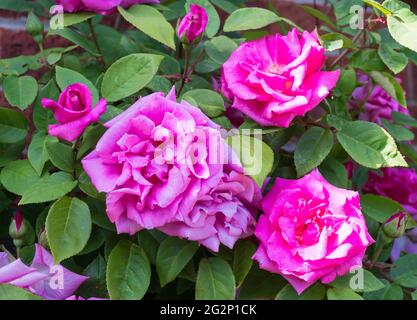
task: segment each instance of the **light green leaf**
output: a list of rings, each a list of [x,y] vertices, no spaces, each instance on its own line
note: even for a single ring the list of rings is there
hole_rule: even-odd
[[[395,283],[407,288],[417,288],[417,254],[409,254],[399,258],[394,264],[394,265],[390,272],[391,277],[394,279]]]
[[[271,11],[266,9],[253,7],[254,8],[242,8],[235,11],[227,18],[224,27],[224,31],[227,32],[247,30],[254,30],[262,28],[268,25],[279,21],[280,19],[275,13]]]
[[[12,75],[5,78],[3,82],[3,88],[4,94],[8,102],[12,105],[24,110],[30,105],[32,104],[37,96],[38,90],[38,86],[37,82],[33,77],[29,76],[25,76],[19,77]]]
[[[395,51],[390,45],[383,42],[382,44],[381,42],[379,49],[378,48],[378,53],[381,59],[393,73],[397,74],[404,70],[408,63],[408,59],[406,55],[400,52]]]
[[[271,147],[261,140],[251,136],[241,134],[243,135],[235,135],[227,137],[227,142],[232,148],[237,156],[238,156],[246,174],[252,177],[261,188],[266,178],[273,168],[275,155]]]
[[[91,226],[92,226],[89,208],[84,202],[76,198],[64,197],[52,204],[46,220],[46,230],[50,248],[51,250],[56,264],[81,252],[87,243],[91,233]]]
[[[164,56],[149,54],[133,54],[122,58],[115,62],[107,71],[104,76],[102,86],[102,95],[109,101],[117,101],[133,94],[139,91],[149,83],[155,75]]]
[[[22,205],[34,203],[40,203],[52,201],[62,197],[76,187],[77,182],[73,180],[71,175],[67,173],[62,172],[58,172],[48,176],[44,177],[39,180],[35,183],[30,186],[26,190],[23,194],[22,198],[19,203],[19,205]]]
[[[395,111],[392,112],[392,117],[395,123],[402,125],[404,125],[417,128],[417,121],[415,118],[410,115],[405,114]]]
[[[387,19],[388,29],[391,35],[397,42],[406,47],[416,52],[417,52],[417,43],[415,40],[415,33],[417,29],[417,16],[409,9],[404,8],[397,11],[393,14],[388,15]]]
[[[324,300],[324,298],[326,294],[326,289],[322,284],[318,283],[316,283],[316,284],[309,288],[301,294],[299,296],[297,293],[294,289],[290,284],[288,284],[283,288],[281,289],[275,298],[277,300]]]
[[[195,300],[234,300],[235,296],[235,279],[232,270],[227,262],[220,258],[211,258],[207,259],[203,258],[200,262],[196,283],[195,296]]]
[[[407,106],[407,102],[405,96],[404,91],[401,86],[398,82],[391,74],[384,72],[371,71],[370,74],[371,78],[378,84],[392,97],[402,105],[405,107]]]
[[[57,141],[48,141],[44,143],[50,160],[54,166],[63,171],[69,172],[73,172],[74,161],[74,157],[72,148],[68,145]]]
[[[233,272],[235,276],[236,282],[238,287],[240,287],[248,274],[253,264],[252,256],[256,250],[254,243],[248,240],[239,240],[235,245],[233,249],[233,262],[232,266]]]
[[[357,292],[371,292],[379,290],[385,287],[384,283],[379,280],[374,274],[367,270],[359,269],[360,270],[355,270],[341,277],[337,277],[330,285],[335,288],[339,288],[341,289],[346,288],[350,288]]]
[[[174,280],[184,268],[191,259],[197,250],[198,246],[196,242],[187,241],[172,237],[170,237],[161,242],[159,247],[156,259],[156,266],[157,270],[160,280],[161,287],[163,287]]]
[[[65,29],[49,29],[48,36],[60,36],[81,47],[91,54],[95,56],[100,56],[99,52],[97,50],[93,42],[89,40],[86,36],[68,28],[63,28]]]
[[[143,298],[150,284],[151,272],[150,262],[142,249],[138,246],[126,240],[121,240],[112,250],[108,260],[106,275],[108,292],[112,300],[138,300]]]
[[[194,89],[196,90],[191,90],[182,95],[182,99],[185,100],[191,104],[200,108],[207,116],[211,118],[219,116],[225,111],[224,101],[221,95],[211,90],[205,89]]]
[[[362,297],[349,288],[331,288],[327,290],[327,294],[328,300],[364,300]]]
[[[9,191],[18,195],[23,195],[26,191],[31,186],[36,183],[40,179],[38,175],[31,165],[28,160],[18,160],[8,164],[1,172],[0,180],[3,186]]]
[[[362,121],[353,121],[355,122],[350,122],[343,126],[341,130],[337,133],[337,137],[340,143],[354,160],[365,167],[377,169],[383,167],[406,167],[408,166],[404,159],[398,150],[394,140],[384,129],[373,123]]]
[[[393,136],[395,140],[400,141],[407,141],[414,140],[414,133],[406,128],[402,126],[390,123],[390,122],[385,119],[381,119],[381,121],[386,130]]]
[[[298,175],[300,177],[311,171],[313,169],[320,165],[320,164],[327,156],[331,150],[333,145],[333,135],[331,130],[318,127],[312,127],[302,135],[297,145],[294,156],[294,160]]]
[[[7,300],[42,300],[42,298],[33,294],[26,290],[18,287],[7,284],[0,284],[0,300],[4,301]]]
[[[63,21],[64,19],[64,27],[72,26],[73,25],[78,24],[87,20],[95,16],[96,15],[95,13],[87,12],[80,12],[76,13],[68,13],[64,14]]]
[[[210,40],[205,42],[205,51],[210,58],[214,61],[219,64],[223,64],[229,58],[232,53],[238,47],[237,43],[230,38],[222,35],[221,36],[215,37]]]
[[[0,108],[0,143],[14,143],[18,142],[22,140],[26,137],[28,130],[28,122],[22,113],[10,109],[4,108]]]
[[[126,10],[119,6],[118,9],[120,13],[127,21],[146,34],[152,38],[162,43],[175,50],[174,31],[173,27],[159,11],[153,7],[146,5],[136,5]]]
[[[405,210],[399,203],[391,199],[376,195],[370,194],[366,194],[361,196],[360,201],[361,199],[361,206],[364,213],[371,218],[381,223],[383,223],[387,220],[394,214],[398,212]]]
[[[46,143],[56,141],[56,138],[49,136],[42,132],[37,132],[33,137],[28,149],[28,159],[35,170],[39,176],[41,175],[45,164],[49,159],[48,153],[46,149]]]

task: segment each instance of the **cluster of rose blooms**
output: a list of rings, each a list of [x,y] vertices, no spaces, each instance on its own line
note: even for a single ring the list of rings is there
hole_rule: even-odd
[[[361,210],[358,192],[334,187],[316,170],[297,180],[276,178],[270,191],[263,197],[260,189],[253,179],[245,175],[242,166],[232,161],[236,156],[220,135],[220,128],[196,107],[184,101],[178,102],[174,88],[169,94],[155,93],[141,98],[123,113],[105,124],[107,129],[92,152],[82,160],[83,167],[98,191],[106,193],[107,214],[111,222],[115,223],[118,233],[134,234],[142,229],[157,229],[169,235],[196,241],[216,253],[222,244],[232,249],[236,241],[254,234],[259,241],[259,247],[253,257],[263,269],[282,275],[300,293],[317,281],[327,283],[361,265],[367,247],[374,242],[369,234]],[[324,50],[315,32],[299,32],[295,29],[285,36],[278,34],[243,43],[232,54],[222,68],[221,91],[231,102],[231,107],[239,110],[261,125],[288,127],[295,117],[305,115],[327,97],[338,81],[340,71],[321,71],[325,60]],[[92,109],[92,94],[85,85],[78,83],[70,86],[61,93],[58,102],[44,98],[43,107],[53,110],[57,123],[49,127],[49,134],[67,141],[73,141],[80,137],[87,126],[96,121],[106,109],[106,101],[102,99]],[[67,298],[86,278],[66,271],[65,291],[49,290],[44,266],[52,266],[52,257],[38,245],[33,265],[28,268],[18,260],[7,264],[4,255],[0,261],[0,282],[21,286],[46,298]],[[413,169],[384,169],[382,176],[372,173],[364,191],[387,196],[400,202],[412,214],[417,214],[417,175]],[[381,117],[389,118],[393,110],[406,112],[377,85],[369,96],[368,79],[363,75],[359,80],[365,84],[353,93],[353,103],[367,99],[362,118],[378,122]],[[207,23],[207,15],[204,8],[191,4],[190,12],[179,23],[178,36],[191,44],[203,33]],[[110,6],[99,6],[98,1],[80,0],[60,0],[68,12],[89,8],[94,11],[105,12],[119,5],[127,5],[144,1],[105,1]],[[417,252],[417,247],[410,235],[396,240],[392,259],[397,259],[401,251]],[[183,139],[198,131],[211,137],[209,146],[205,139],[191,139],[179,156],[174,150],[184,147]],[[225,156],[209,162],[214,151]],[[263,211],[258,218],[258,209]]]

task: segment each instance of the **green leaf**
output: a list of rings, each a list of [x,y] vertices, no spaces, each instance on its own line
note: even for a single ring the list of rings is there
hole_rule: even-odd
[[[344,165],[335,159],[328,156],[322,163],[319,168],[320,171],[327,181],[336,186],[342,188],[347,189],[349,185],[348,181],[348,177],[346,169]]]
[[[224,31],[227,32],[247,30],[254,30],[262,28],[270,24],[280,21],[280,19],[275,13],[271,11],[266,9],[253,7],[254,8],[242,8],[235,11],[227,18],[224,27]]]
[[[379,290],[385,287],[384,283],[379,280],[374,274],[367,270],[363,269],[359,269],[345,275],[341,277],[337,277],[330,285],[332,287],[341,289],[350,287],[352,289],[357,292],[371,292]]]
[[[73,171],[74,161],[73,150],[69,145],[56,141],[47,141],[45,144],[48,155],[50,160],[53,164],[55,166],[62,171],[71,172]]]
[[[2,167],[17,159],[22,152],[25,146],[25,142],[26,141],[22,140],[15,143],[11,144],[0,143],[0,167]]]
[[[402,126],[393,124],[389,122],[385,119],[381,119],[381,121],[386,130],[393,136],[395,140],[400,141],[407,141],[414,140],[414,133],[406,128]]]
[[[120,13],[127,21],[133,25],[138,29],[146,34],[152,38],[162,43],[175,50],[174,31],[173,27],[171,25],[159,11],[153,7],[146,5],[136,5],[127,10],[126,10],[119,6],[118,9]]]
[[[83,75],[73,70],[57,66],[56,69],[56,79],[61,91],[65,90],[69,86],[75,83],[79,82],[85,84],[89,88],[93,95],[93,104],[97,103],[99,99],[99,95],[97,90],[91,81],[89,80]]]
[[[326,294],[326,287],[319,283],[316,283],[316,284],[307,289],[302,294],[298,295],[296,291],[294,289],[290,284],[288,284],[283,288],[281,289],[275,298],[277,300],[324,300],[324,298]]]
[[[417,52],[417,43],[415,40],[415,32],[417,28],[417,17],[410,9],[404,8],[397,11],[393,14],[388,15],[387,19],[388,29],[392,37],[399,43],[405,47]]]
[[[381,59],[393,73],[397,74],[404,70],[408,63],[408,59],[406,55],[400,52],[395,51],[390,45],[383,42],[382,44],[381,42],[379,49],[378,48],[378,53]]]
[[[26,290],[18,287],[7,284],[0,284],[0,300],[4,301],[7,300],[42,300],[42,298],[33,294]]]
[[[353,289],[347,288],[331,288],[327,290],[327,294],[328,300],[363,300],[363,298],[352,290]]]
[[[365,194],[367,195],[362,195],[360,199],[363,212],[364,213],[371,218],[381,223],[383,223],[387,220],[394,214],[398,212],[405,210],[399,203],[391,199],[376,195],[370,194]]]
[[[83,192],[89,196],[96,199],[105,200],[105,194],[103,193],[98,192],[94,185],[92,183],[88,175],[83,171],[80,175],[78,179],[79,183],[79,187],[81,190]]]
[[[265,143],[261,140],[251,136],[241,134],[243,135],[235,135],[227,137],[227,142],[232,148],[236,154],[238,156],[246,174],[252,177],[261,188],[266,178],[271,171],[273,167],[275,155],[272,149]]]
[[[169,237],[163,241],[159,247],[156,259],[156,266],[157,270],[160,280],[161,287],[163,287],[174,280],[184,268],[194,255],[198,248],[198,246],[196,242],[187,241],[172,237]]]
[[[361,70],[366,72],[375,71],[385,71],[386,67],[384,63],[379,56],[377,49],[364,49],[366,50],[361,50],[354,53],[351,58],[350,63],[350,67]]]
[[[417,121],[415,118],[410,115],[404,114],[396,111],[392,111],[392,117],[395,123],[402,125],[404,125],[417,128]]]
[[[97,50],[93,42],[88,39],[85,35],[79,33],[68,28],[63,28],[65,29],[50,29],[48,33],[48,36],[60,36],[81,47],[91,54],[95,56],[100,56],[99,52]]]
[[[351,96],[351,95],[356,87],[357,82],[357,78],[355,70],[351,68],[341,70],[341,74],[337,84],[334,90],[333,89],[333,94],[337,96]]]
[[[232,53],[237,47],[237,43],[230,38],[222,35],[221,36],[215,37],[210,40],[205,42],[205,51],[210,58],[214,61],[219,64],[223,64],[229,58]]]
[[[402,167],[407,167],[407,164],[398,150],[394,140],[384,129],[373,123],[362,121],[353,121],[355,122],[350,122],[343,126],[341,130],[337,133],[337,137],[341,145],[356,162],[366,167],[376,169],[383,167],[393,167],[397,166]]]
[[[405,96],[404,91],[401,86],[395,78],[391,75],[389,73],[383,72],[371,71],[370,74],[371,78],[378,84],[392,97],[402,105],[405,107],[407,106],[407,102]]]
[[[151,272],[150,262],[142,249],[138,246],[126,240],[121,240],[112,250],[108,260],[106,275],[108,291],[111,299],[114,300],[138,300],[143,298],[150,284]]]
[[[14,143],[18,142],[22,140],[26,137],[28,130],[28,124],[27,120],[22,113],[12,110],[4,108],[0,108],[0,143]]]
[[[235,276],[237,287],[240,287],[248,274],[253,264],[252,257],[256,250],[254,243],[248,240],[239,240],[235,245],[233,249],[233,262],[232,266],[233,272]]]
[[[97,15],[95,13],[87,12],[79,12],[77,13],[65,13],[63,17],[64,23],[64,27],[72,26],[73,25],[78,24],[87,20]]]
[[[255,263],[251,269],[245,280],[240,288],[240,299],[244,300],[263,299],[271,299],[275,298],[277,294],[288,282],[278,275],[266,271],[261,269]]]
[[[417,291],[413,291],[415,292],[412,292],[411,297],[412,295],[412,300],[417,300]]]
[[[331,130],[318,127],[312,127],[302,135],[297,145],[294,156],[294,160],[298,175],[300,177],[311,171],[313,169],[320,165],[320,164],[327,156],[331,150],[333,145],[333,135]]]
[[[217,33],[220,27],[221,21],[220,23],[220,18],[214,6],[207,0],[186,0],[185,8],[188,13],[190,6],[191,3],[197,4],[205,8],[206,11],[208,16],[208,23],[206,29],[206,35],[210,38],[214,37]]]
[[[37,82],[33,77],[29,76],[25,76],[19,77],[11,75],[5,78],[3,82],[3,88],[4,94],[8,102],[12,105],[24,110],[30,105],[32,104],[37,96],[38,90],[38,86]]]
[[[309,14],[318,19],[324,22],[334,29],[339,29],[326,13],[314,8],[310,6],[302,5],[301,7]]]
[[[35,183],[30,186],[23,194],[22,198],[19,203],[19,205],[22,205],[34,203],[40,203],[52,201],[62,197],[76,187],[77,182],[73,180],[71,175],[67,173],[63,172],[58,172],[48,176],[44,177],[39,180]]]
[[[196,283],[195,296],[195,300],[235,300],[235,279],[232,270],[227,262],[220,258],[211,258],[205,259],[204,257],[200,262]]]
[[[211,1],[215,6],[229,14],[233,13],[236,10],[240,8],[231,1],[227,0],[211,0]]]
[[[112,64],[105,74],[103,80],[102,87],[101,87],[103,96],[109,101],[117,101],[133,94],[139,91],[149,83],[155,75],[163,58],[163,56],[151,54],[133,54],[122,58]]]
[[[221,95],[211,90],[205,89],[196,89],[188,91],[183,95],[182,94],[182,99],[185,100],[191,104],[200,108],[208,117],[213,118],[219,116],[225,112],[224,101]]]
[[[402,300],[403,298],[403,292],[402,288],[398,285],[393,283],[391,284],[386,280],[382,279],[383,283],[384,281],[385,287],[381,289],[376,291],[368,292],[364,293],[364,298],[367,300]]]
[[[149,259],[153,265],[156,265],[157,255],[159,249],[160,243],[160,241],[155,238],[152,234],[152,233],[147,230],[143,230],[138,233],[138,244],[146,253]]]
[[[45,164],[49,159],[48,153],[46,149],[46,143],[56,141],[56,138],[49,136],[42,132],[37,132],[33,137],[28,149],[28,159],[35,170],[39,176],[41,175]]]
[[[88,206],[82,201],[76,198],[64,197],[54,203],[49,210],[45,225],[50,248],[56,264],[81,252],[87,243],[91,233],[91,218]]]
[[[54,119],[54,116],[52,111],[42,107],[42,102],[40,98],[48,98],[56,101],[59,97],[60,91],[58,87],[55,83],[54,79],[51,79],[45,86],[41,88],[36,103],[34,104],[32,118],[33,118],[33,122],[36,127],[39,131],[47,132],[49,124],[53,123]]]
[[[18,195],[23,195],[29,187],[36,183],[40,179],[37,173],[33,168],[28,160],[19,160],[9,163],[1,172],[0,180],[3,186],[9,191]]]
[[[409,254],[399,258],[394,264],[393,268],[391,269],[390,274],[396,283],[404,287],[411,288],[417,288],[417,254]]]

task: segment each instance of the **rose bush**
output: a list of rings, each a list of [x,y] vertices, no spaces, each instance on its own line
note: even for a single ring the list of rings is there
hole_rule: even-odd
[[[417,124],[412,103],[404,91],[404,69],[415,60],[417,49],[412,32],[416,17],[407,4],[398,0],[363,2],[375,10],[368,10],[363,28],[345,14],[358,0],[326,1],[320,11],[309,6],[302,7],[315,23],[315,28],[300,26],[278,14],[271,4],[268,8],[246,5],[246,1],[190,0],[119,0],[99,1],[87,0],[0,2],[0,9],[27,12],[26,32],[32,37],[35,55],[0,58],[0,83],[5,104],[0,110],[0,299],[91,300],[148,299],[361,299],[416,299],[417,231],[417,151],[413,137]]]

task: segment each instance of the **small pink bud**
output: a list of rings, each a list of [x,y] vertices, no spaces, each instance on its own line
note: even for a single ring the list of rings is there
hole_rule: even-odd
[[[190,10],[183,19],[181,19],[178,25],[177,32],[178,37],[180,38],[182,43],[187,44],[192,44],[199,41],[202,37],[206,29],[208,21],[208,16],[206,12],[205,8],[195,4],[190,4]]]

